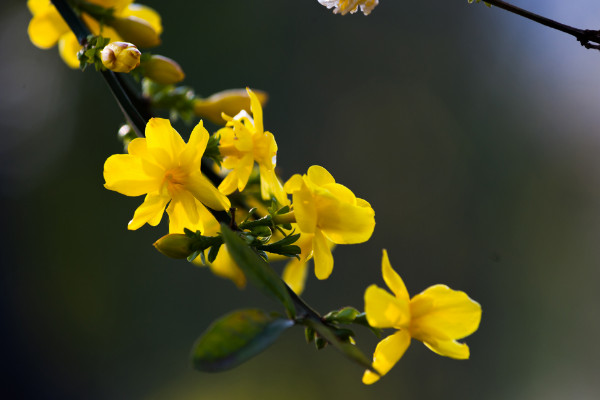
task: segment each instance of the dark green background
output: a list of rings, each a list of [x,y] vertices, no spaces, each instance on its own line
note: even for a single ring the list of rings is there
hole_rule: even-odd
[[[0,397],[48,399],[384,399],[596,399],[600,394],[600,311],[600,246],[600,161],[600,52],[583,49],[573,38],[501,11],[459,0],[382,0],[371,16],[336,16],[313,0],[280,0],[146,1],[161,13],[165,30],[159,52],[178,60],[188,74],[185,82],[204,96],[226,88],[250,86],[268,91],[271,100],[265,109],[265,127],[274,133],[279,145],[278,164],[285,179],[318,163],[375,207],[377,224],[373,239],[364,245],[337,247],[332,278],[319,282],[311,275],[304,298],[322,312],[349,304],[362,309],[364,289],[372,283],[383,284],[380,274],[381,249],[385,247],[412,295],[437,282],[465,291],[484,306],[481,328],[466,341],[472,349],[469,362],[438,357],[416,341],[389,375],[371,388],[360,384],[362,370],[331,349],[319,352],[305,343],[301,329],[289,330],[274,347],[234,371],[213,375],[193,371],[189,359],[191,345],[212,320],[236,308],[282,309],[250,287],[242,291],[206,270],[160,256],[150,244],[166,232],[166,225],[129,232],[125,227],[142,198],[130,199],[103,188],[103,160],[122,149],[115,136],[123,118],[100,76],[89,70],[83,73],[66,68],[55,50],[41,51],[30,43],[25,32],[30,17],[23,1],[8,0],[0,6],[0,174],[1,221],[0,324],[3,340]],[[600,28],[600,6],[596,0],[514,0],[516,4],[582,28]],[[359,329],[359,345],[370,354],[377,341],[367,332]],[[188,135],[192,128],[179,124],[180,133]]]

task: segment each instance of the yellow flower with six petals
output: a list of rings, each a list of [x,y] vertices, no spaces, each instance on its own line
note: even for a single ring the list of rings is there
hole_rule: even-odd
[[[82,13],[82,18],[91,31],[96,35],[101,33],[112,41],[129,41],[140,47],[151,47],[159,44],[158,36],[162,31],[161,19],[158,13],[149,7],[135,3],[131,0],[86,0],[90,3],[106,8],[114,8],[114,29],[109,26],[100,27],[100,24],[86,13]],[[79,43],[50,0],[28,0],[27,4],[33,17],[28,26],[28,34],[33,44],[42,49],[48,49],[58,44],[61,57],[71,68],[79,68],[77,53],[81,48]],[[118,30],[130,37],[124,38],[118,34]]]
[[[337,183],[331,174],[324,168],[320,166],[311,166],[304,177],[298,174],[291,177],[284,186],[284,190],[292,195],[292,204],[298,228],[302,234],[298,244],[302,249],[302,261],[314,257],[315,273],[318,279],[327,279],[331,273],[333,268],[333,257],[331,253],[331,244],[353,244],[365,242],[371,237],[375,226],[374,211],[368,202],[355,196],[347,187]]]
[[[382,340],[376,347],[373,358],[373,368],[383,375],[387,373],[402,356],[408,347],[412,338],[422,341],[430,349],[440,355],[458,359],[466,359],[470,356],[468,345],[455,341],[476,332],[481,319],[481,306],[461,291],[455,291],[444,285],[435,285],[410,298],[402,278],[392,269],[386,250],[383,250],[382,271],[384,280],[394,295],[372,284],[365,292],[365,311],[367,320],[371,326],[378,328],[394,328],[398,331]],[[365,371],[362,383],[371,384],[379,379],[378,375],[370,371]]]
[[[135,211],[133,219],[129,223],[128,228],[133,231],[146,223],[156,227],[161,220],[166,204],[171,226],[180,226],[182,221],[189,221],[194,225],[202,222],[201,215],[205,214],[205,205],[216,210],[226,210],[230,208],[230,203],[227,197],[218,191],[213,185],[200,171],[201,159],[206,147],[209,136],[201,121],[193,130],[187,145],[173,128],[168,119],[152,118],[146,125],[146,138],[136,138],[128,145],[128,154],[111,155],[104,164],[105,187],[128,196],[138,196],[146,194],[143,204]]]
[[[244,110],[233,118],[224,114],[223,117],[227,122],[226,126],[215,133],[220,136],[219,147],[220,152],[224,159],[222,164],[224,168],[231,170],[219,186],[219,190],[226,195],[233,193],[236,189],[241,192],[246,186],[256,161],[259,167],[261,184],[261,195],[263,199],[267,200],[274,196],[281,205],[289,203],[282,186],[275,173],[277,146],[273,134],[263,129],[262,107],[258,97],[247,87],[247,91],[250,99],[252,118]]]

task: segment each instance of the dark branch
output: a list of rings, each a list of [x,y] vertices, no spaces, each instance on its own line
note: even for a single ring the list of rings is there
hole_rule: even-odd
[[[500,0],[484,0],[485,2],[533,21],[568,34],[574,36],[580,43],[580,44],[588,49],[596,49],[600,50],[600,30],[585,30],[572,27],[517,7]]]

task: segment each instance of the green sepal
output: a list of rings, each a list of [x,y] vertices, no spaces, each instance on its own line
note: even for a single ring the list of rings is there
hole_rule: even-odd
[[[194,346],[192,354],[192,360],[194,368],[206,372],[219,372],[234,368],[260,353],[277,340],[284,331],[294,325],[294,321],[286,318],[272,316],[259,309],[246,309],[232,312],[212,323],[198,340]]]
[[[315,331],[311,328],[307,326],[306,328],[305,326],[305,338],[308,344],[315,340]]]
[[[221,228],[222,237],[227,247],[232,258],[244,273],[248,279],[253,284],[266,294],[274,298],[282,303],[290,317],[295,317],[296,311],[292,300],[288,292],[284,283],[267,262],[263,259],[251,248],[234,232],[222,223]]]
[[[327,340],[326,340],[320,336],[316,336],[314,341],[316,349],[319,350],[320,350],[326,347],[328,343]]]
[[[202,252],[201,250],[197,250],[195,251],[187,257],[187,261],[190,262],[194,261]]]
[[[214,262],[217,256],[219,251],[222,244],[223,243],[216,245],[215,245],[210,248],[208,255],[208,262],[212,263],[213,262]]]
[[[324,320],[330,322],[335,322],[345,324],[349,324],[354,322],[356,318],[361,313],[353,307],[346,307],[339,310],[330,312],[323,317]]]
[[[278,241],[270,244],[256,246],[257,250],[265,251],[271,253],[278,254],[289,257],[295,257],[299,259],[299,255],[301,251],[300,247],[296,245],[292,245],[291,243],[295,243],[299,238],[301,234],[295,234],[293,235],[289,235]]]

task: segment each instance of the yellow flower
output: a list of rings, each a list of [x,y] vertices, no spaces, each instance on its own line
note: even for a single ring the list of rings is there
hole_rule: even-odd
[[[250,98],[251,109],[254,118],[250,117],[244,110],[233,118],[223,114],[223,118],[228,121],[225,128],[220,129],[216,134],[220,136],[219,149],[224,159],[222,164],[224,168],[231,170],[219,186],[219,190],[226,195],[233,193],[236,189],[241,192],[245,187],[252,171],[255,161],[258,163],[261,181],[261,194],[263,199],[267,200],[274,196],[281,205],[289,203],[282,186],[275,173],[277,146],[273,134],[263,130],[262,108],[259,99],[248,87],[247,91]]]
[[[461,291],[455,291],[444,285],[433,285],[411,299],[401,278],[391,267],[386,250],[383,250],[382,271],[384,280],[394,295],[372,284],[365,292],[365,311],[367,320],[371,326],[378,328],[394,328],[398,331],[384,339],[377,345],[373,358],[373,367],[382,375],[386,374],[402,356],[408,347],[412,338],[422,341],[430,349],[440,355],[458,359],[469,359],[469,349],[467,345],[456,341],[469,335],[476,331],[481,319],[481,306]],[[370,371],[365,371],[362,383],[371,384],[379,379],[378,375]]]
[[[161,221],[164,209],[169,204],[167,210],[172,225],[176,225],[182,220],[200,223],[200,213],[205,210],[205,205],[216,210],[226,210],[230,208],[230,203],[226,196],[220,193],[200,171],[201,158],[205,150],[209,136],[201,121],[194,129],[187,144],[173,128],[168,119],[152,118],[146,126],[146,138],[135,138],[128,146],[128,154],[111,155],[104,164],[105,187],[128,196],[138,196],[146,194],[143,204],[135,211],[133,219],[129,222],[128,229],[135,230],[147,223],[155,227]]]
[[[142,5],[132,3],[133,0],[88,0],[88,2],[107,8],[113,8],[115,18],[112,22],[115,29],[109,26],[105,26],[100,30],[100,24],[86,13],[82,13],[82,18],[87,25],[94,34],[101,34],[115,42],[123,40],[131,42],[141,47],[150,47],[157,44],[158,36],[163,31],[159,14],[150,8]],[[77,40],[50,0],[28,0],[28,7],[33,16],[28,27],[28,34],[33,44],[42,49],[48,49],[58,44],[61,57],[71,68],[79,68],[77,53],[81,47]],[[129,37],[133,34],[136,41]]]
[[[329,9],[335,7],[333,12],[336,14],[340,13],[345,16],[348,13],[354,13],[360,8],[364,15],[369,15],[372,10],[378,5],[378,0],[318,0],[320,4],[324,5]]]
[[[333,258],[331,251],[331,244],[352,244],[366,242],[371,236],[375,227],[374,211],[368,202],[355,196],[349,189],[337,182],[327,170],[319,166],[311,166],[305,176],[297,174],[291,177],[284,186],[284,190],[293,196],[292,202],[296,220],[301,236],[302,260],[314,257],[315,273],[318,279],[327,279],[331,273],[333,268]]]

